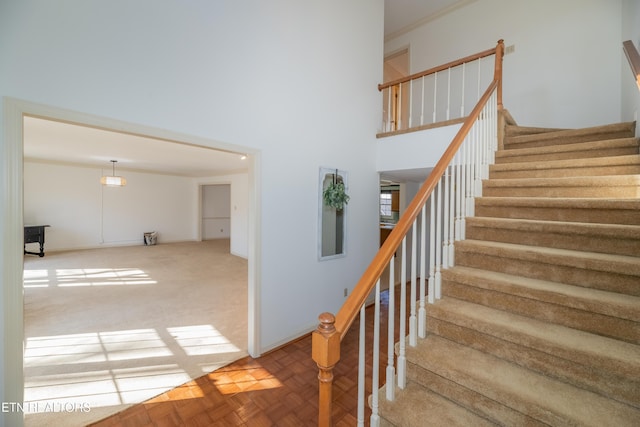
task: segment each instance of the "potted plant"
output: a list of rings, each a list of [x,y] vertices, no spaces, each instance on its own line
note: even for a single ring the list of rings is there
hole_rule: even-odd
[[[342,210],[348,202],[350,198],[347,194],[344,183],[342,181],[336,180],[335,174],[334,177],[333,182],[329,184],[327,188],[324,190],[323,195],[324,205],[335,208],[337,210]]]

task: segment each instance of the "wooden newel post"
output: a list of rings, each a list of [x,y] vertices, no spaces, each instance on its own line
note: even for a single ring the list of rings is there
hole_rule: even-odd
[[[495,60],[494,79],[498,79],[497,98],[497,102],[498,110],[503,110],[502,93],[502,70],[504,51],[504,40],[500,39],[497,43],[495,56]]]
[[[328,427],[332,425],[332,398],[333,368],[340,359],[340,336],[337,332],[335,326],[335,315],[325,312],[320,315],[318,328],[312,333],[312,358],[316,362],[319,369],[318,379],[319,381],[319,404],[318,427]]]

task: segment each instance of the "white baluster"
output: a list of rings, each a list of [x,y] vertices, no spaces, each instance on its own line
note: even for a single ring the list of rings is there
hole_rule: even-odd
[[[478,149],[477,170],[476,174],[477,178],[476,185],[475,197],[481,197],[482,195],[483,170],[485,161],[484,154],[485,140],[486,118],[483,118],[478,127],[477,132],[479,141],[478,142]],[[483,113],[486,113],[486,110],[483,110]]]
[[[365,320],[365,305],[362,305],[360,312],[359,345],[358,379],[358,392],[357,415],[357,426],[362,427],[365,425],[365,413],[364,409],[365,399],[365,339],[366,335]]]
[[[406,315],[406,284],[407,278],[406,273],[406,235],[402,241],[401,257],[402,257],[400,285],[401,286],[400,305],[400,310],[399,341],[398,370],[398,387],[403,390],[406,386]]]
[[[421,80],[422,84],[422,91],[421,108],[420,121],[420,125],[423,125],[424,123],[424,109],[425,97],[424,92],[425,88],[424,79],[425,81],[425,76],[422,76]]]
[[[372,413],[370,419],[370,427],[378,427],[380,420],[378,413],[378,401],[379,379],[380,335],[380,280],[378,279],[375,289],[374,316],[373,347],[372,374],[372,392],[371,407]]]
[[[456,200],[455,188],[456,188],[454,172],[455,164],[457,157],[457,153],[453,158],[449,169],[451,177],[450,178],[449,188],[450,194],[449,201],[450,211],[448,220],[449,222],[449,243],[448,247],[449,253],[448,259],[450,268],[454,266],[454,252],[455,230],[455,198]]]
[[[411,284],[410,305],[411,313],[409,321],[409,342],[410,346],[415,347],[417,344],[417,328],[416,305],[416,277],[417,273],[416,269],[417,245],[417,224],[415,221],[412,227],[411,258]]]
[[[435,228],[435,199],[433,191],[429,198],[430,202],[430,235],[429,266],[430,274],[428,282],[428,300],[431,305],[435,302],[435,263],[436,265],[435,256],[435,237],[436,233]]]
[[[433,123],[437,123],[437,82],[438,72],[434,72],[434,93],[433,98],[434,96],[433,107]]]
[[[463,200],[464,188],[462,183],[463,159],[463,148],[462,145],[456,154],[457,161],[455,174],[456,178],[456,223],[455,227],[456,231],[455,237],[456,241],[462,240],[464,237],[462,225],[463,205]]]
[[[389,401],[393,401],[395,397],[395,390],[394,381],[395,377],[394,356],[395,330],[395,265],[395,256],[392,256],[389,265],[389,291],[388,314],[388,329],[387,331],[388,335],[387,340],[388,344],[387,349],[387,359],[388,361],[386,371],[386,399]]]
[[[391,105],[392,91],[391,87],[389,87],[385,90],[387,90],[387,97],[388,101],[387,112],[387,119],[386,128],[387,132],[389,132],[393,130],[393,126],[391,122]]]
[[[467,171],[468,156],[467,152],[468,148],[468,137],[466,137],[462,144],[461,151],[461,165],[460,198],[460,239],[464,240],[466,236],[466,207],[467,175]]]
[[[451,82],[451,67],[449,67],[448,69],[448,73],[447,94],[447,103],[446,116],[446,120],[450,120],[450,102]]]
[[[488,110],[488,105],[483,108],[482,113],[483,118],[482,119],[480,129],[479,131],[481,135],[480,146],[480,157],[479,180],[483,180],[487,178],[488,174],[488,146],[489,138],[488,133],[489,129],[488,124],[489,117],[488,116],[489,111]],[[476,194],[477,197],[481,196],[482,189],[480,185],[480,190]]]
[[[478,61],[478,72],[477,91],[477,99],[479,102],[481,95],[481,74],[482,58],[479,58]]]
[[[398,94],[397,113],[397,123],[396,130],[398,130],[402,129],[404,121],[403,122],[402,115],[402,83],[400,83],[399,86]]]
[[[472,205],[473,181],[474,177],[473,174],[474,168],[473,170],[474,157],[473,148],[475,141],[473,138],[473,134],[471,131],[468,136],[467,143],[467,150],[466,155],[467,159],[466,172],[466,199],[465,203],[466,211],[466,216],[473,216],[471,213]]]
[[[482,140],[483,134],[484,120],[479,119],[476,124],[472,130],[474,133],[476,138],[475,149],[474,174],[474,189],[473,194],[474,198],[476,197],[480,197],[482,193]],[[474,215],[473,211],[470,216]],[[474,203],[471,205],[474,206]]]
[[[471,139],[470,150],[471,148],[470,177],[470,197],[473,198],[475,194],[476,188],[476,176],[477,154],[477,146],[478,142],[476,133],[478,120],[477,119],[469,133]],[[472,216],[470,210],[472,202],[468,203],[468,216]]]
[[[497,123],[498,119],[497,102],[497,94],[495,90],[492,96],[492,102],[491,100],[492,112],[493,112],[491,121],[492,125],[493,132],[492,137],[492,143],[493,141],[492,148],[490,158],[490,164],[495,164],[495,154],[498,148],[498,144]]]
[[[413,80],[410,80],[409,85],[409,113],[408,128],[412,127],[413,107]]]
[[[461,106],[460,117],[464,117],[465,113],[465,85],[466,63],[462,63],[462,75],[461,96]]]
[[[418,335],[421,339],[426,337],[426,319],[425,298],[426,288],[425,290],[426,268],[426,203],[422,208],[421,218],[420,241],[420,297],[419,295],[420,303],[418,325]]]
[[[449,168],[448,166],[444,173],[444,195],[443,204],[444,208],[443,219],[443,268],[446,269],[450,267],[449,260],[449,225],[450,223],[449,216]]]
[[[437,209],[436,232],[436,263],[435,286],[435,298],[440,300],[441,296],[441,262],[442,240],[442,193],[441,189],[442,183],[442,179],[439,179],[437,187]]]

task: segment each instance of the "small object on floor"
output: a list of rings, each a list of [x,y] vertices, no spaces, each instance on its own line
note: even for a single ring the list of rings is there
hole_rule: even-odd
[[[144,235],[144,245],[147,246],[152,245],[156,245],[157,241],[157,234],[156,230],[151,232],[145,232]]]

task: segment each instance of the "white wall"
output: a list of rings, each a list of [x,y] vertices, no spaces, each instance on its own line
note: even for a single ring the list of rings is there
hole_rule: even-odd
[[[236,174],[203,178],[197,180],[198,185],[218,185],[222,184],[230,186],[230,252],[234,255],[246,258],[249,256],[249,238],[248,234],[249,230],[249,176],[245,173]]]
[[[622,55],[621,76],[622,110],[622,121],[635,121],[640,113],[640,89],[636,83],[627,59],[625,55]],[[640,2],[637,0],[623,0],[622,37],[622,41],[631,40],[636,48],[640,50]],[[636,125],[636,136],[640,136],[640,128]]]
[[[506,46],[515,45],[515,53],[504,56],[504,104],[518,123],[533,126],[566,127],[592,126],[620,121],[620,113],[621,13],[621,0],[540,0],[535,2],[527,0],[479,0],[385,43],[385,52],[392,52],[409,45],[411,73],[416,72],[493,47],[500,38],[504,39]]]
[[[256,256],[250,260],[250,280],[255,280],[256,318],[249,319],[258,331],[257,352],[271,348],[315,327],[318,313],[337,310],[343,301],[343,287],[352,288],[377,248],[377,175],[375,171],[375,139],[381,100],[376,86],[382,80],[383,44],[383,0],[370,0],[301,2],[296,0],[234,0],[181,2],[149,0],[129,1],[73,0],[62,3],[45,0],[7,1],[0,3],[0,96],[12,98],[201,138],[205,145],[236,145],[257,155],[259,166],[250,184],[256,189]],[[3,328],[0,380],[5,385],[0,400],[18,399],[22,393],[14,383],[22,370],[13,359],[19,350],[15,337],[21,325],[15,306],[21,302],[15,279],[19,234],[21,167],[13,161],[19,156],[13,128],[0,139],[0,205],[2,253]],[[317,178],[320,165],[348,170],[351,193],[347,231],[348,257],[326,263],[317,261]],[[4,126],[14,118],[13,110],[3,105]]]
[[[434,167],[459,130],[462,125],[458,124],[449,126],[436,128],[418,132],[414,132],[381,138],[377,142],[377,170],[381,172],[388,171]]]
[[[143,245],[143,232],[158,231],[158,243],[196,240],[194,213],[197,207],[197,200],[192,178],[118,170],[119,174],[128,179],[125,187],[105,187],[98,182],[103,174],[111,175],[111,170],[99,168],[28,161],[24,161],[24,224],[47,224],[45,250],[63,250],[125,245]]]

